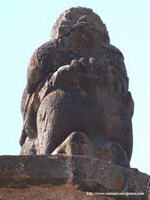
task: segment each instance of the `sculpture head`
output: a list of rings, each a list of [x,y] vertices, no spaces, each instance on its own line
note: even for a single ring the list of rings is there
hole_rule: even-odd
[[[54,25],[52,30],[51,37],[53,39],[58,39],[64,37],[64,36],[68,36],[74,32],[78,31],[78,32],[81,38],[82,36],[82,34],[86,32],[86,34],[84,34],[84,37],[88,37],[88,36],[92,38],[93,37],[96,35],[101,41],[105,42],[109,42],[109,38],[107,30],[105,25],[97,14],[92,11],[93,10],[88,8],[82,7],[74,7],[72,8],[67,10],[60,15],[58,19]],[[91,33],[92,31],[93,35]]]

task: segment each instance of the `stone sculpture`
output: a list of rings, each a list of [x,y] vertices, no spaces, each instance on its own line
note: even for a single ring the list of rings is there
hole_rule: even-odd
[[[132,123],[131,121],[133,113],[134,105],[131,94],[128,90],[128,79],[123,56],[120,50],[110,44],[109,36],[106,28],[99,16],[90,9],[81,7],[76,7],[65,11],[60,15],[53,28],[51,37],[52,39],[38,48],[32,56],[28,67],[27,84],[23,94],[21,107],[23,116],[24,124],[20,142],[22,155],[29,154],[59,154],[64,153],[68,155],[85,155],[100,159],[108,160],[114,163],[128,168],[132,152]]]

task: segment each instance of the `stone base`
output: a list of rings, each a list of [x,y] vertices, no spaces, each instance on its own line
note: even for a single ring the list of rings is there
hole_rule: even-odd
[[[150,176],[140,172],[136,169],[128,168],[124,168],[113,164],[103,160],[95,159],[85,156],[77,156],[55,155],[45,155],[35,156],[29,155],[31,156],[0,156],[0,200],[70,200],[124,200],[128,199],[129,200],[133,199],[148,200],[148,192],[150,189]]]

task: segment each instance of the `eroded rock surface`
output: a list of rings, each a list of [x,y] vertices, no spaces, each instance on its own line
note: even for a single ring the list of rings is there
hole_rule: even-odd
[[[68,153],[66,149],[70,148],[69,152],[74,155],[78,154],[87,155],[86,150],[88,144],[91,150],[88,154],[100,159],[109,160],[113,163],[129,168],[129,162],[131,158],[132,150],[132,125],[131,121],[133,113],[134,105],[131,94],[128,90],[128,79],[123,56],[119,49],[110,44],[109,37],[106,27],[103,23],[99,16],[90,9],[78,7],[67,10],[60,15],[53,28],[52,33],[52,39],[38,48],[31,58],[28,68],[27,85],[22,100],[22,112],[24,120],[24,125],[20,142],[22,148],[21,155],[32,154],[40,155],[38,154],[64,153]],[[83,133],[88,142],[86,145],[75,140],[72,145],[69,137],[74,131],[76,134],[75,139],[78,133]],[[76,146],[76,150],[71,150],[72,146]]]
[[[112,164],[108,161],[101,160],[79,155],[75,156],[57,155],[41,155],[37,156],[33,155],[29,155],[25,156],[0,156],[0,200],[77,200],[141,200],[148,200],[148,192],[150,189],[150,177],[146,174],[140,172],[136,169],[122,167]]]

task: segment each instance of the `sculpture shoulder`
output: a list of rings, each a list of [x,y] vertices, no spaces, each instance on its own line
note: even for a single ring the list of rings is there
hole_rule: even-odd
[[[57,40],[53,40],[49,41],[43,44],[35,50],[31,58],[29,63],[29,67],[32,66],[36,65],[35,66],[38,64],[40,68],[41,67],[47,67],[48,61],[52,60],[49,58],[53,56],[51,55],[55,53],[53,52],[57,51],[55,50],[58,45],[58,44]]]
[[[38,85],[43,79],[43,77],[49,73],[54,71],[53,66],[53,58],[55,55],[55,49],[57,45],[57,41],[56,40],[52,41],[54,40],[47,42],[42,45],[38,48],[36,49],[31,58],[29,64],[27,74],[27,91],[28,93],[32,93]]]

